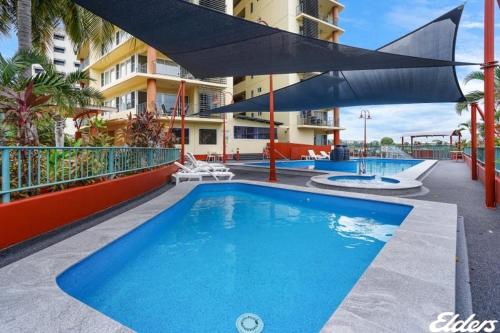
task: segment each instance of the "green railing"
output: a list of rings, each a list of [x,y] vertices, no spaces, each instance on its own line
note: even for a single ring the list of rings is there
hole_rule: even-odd
[[[459,149],[455,146],[445,145],[420,144],[418,145],[413,145],[413,147],[405,145],[403,150],[414,157],[414,158],[421,159],[446,160],[451,158],[450,151],[456,151]]]
[[[500,172],[500,147],[496,147],[495,160],[496,158],[496,168],[497,172]],[[484,163],[484,148],[482,147],[478,147],[477,150],[477,159],[482,163]],[[464,148],[464,153],[469,156],[471,155],[471,147],[468,147]]]
[[[49,147],[0,147],[1,159],[1,191],[2,203],[10,202],[11,193],[18,192],[24,192],[49,187],[56,187],[75,182],[114,178],[115,175],[140,171],[172,163],[180,158],[179,149],[152,148],[118,147],[65,147],[61,148]]]

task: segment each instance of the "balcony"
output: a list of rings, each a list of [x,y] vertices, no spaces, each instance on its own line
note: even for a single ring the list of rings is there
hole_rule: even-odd
[[[172,76],[185,79],[194,80],[198,80],[206,82],[218,84],[225,85],[227,82],[226,78],[215,78],[199,79],[195,77],[184,68],[174,62],[166,60],[158,60],[156,63],[156,74]]]
[[[88,57],[84,59],[80,62],[80,70],[83,70],[90,65],[90,58]]]
[[[324,112],[314,112],[310,115],[305,116],[303,115],[298,115],[297,118],[297,125],[300,127],[308,127],[313,126],[311,127],[326,128],[332,128],[334,127],[333,120],[327,118],[327,114]]]
[[[225,13],[226,13],[226,5],[225,0],[183,0],[187,2],[188,2],[205,7],[218,11]]]
[[[297,7],[296,12],[296,16],[300,16],[305,15],[312,17],[327,23],[331,25],[338,26],[339,22],[339,18],[334,18],[331,13],[325,14],[317,13],[313,13],[312,11],[305,8],[305,4],[301,2]]]
[[[326,40],[331,40],[333,32],[342,34],[345,31],[338,26],[338,18],[333,16],[332,9],[335,8],[342,10],[343,6],[336,2],[329,0],[321,0],[317,3],[310,2],[307,0],[301,0],[296,9],[296,19],[299,21],[300,27],[299,33],[305,36]]]
[[[200,106],[199,104],[191,105],[188,102],[186,105],[186,118],[190,118],[190,120],[196,119],[217,120],[222,120],[222,114],[214,114],[208,115],[200,114],[200,110],[207,110],[206,106]],[[174,105],[169,105],[157,103],[155,105],[156,111],[160,117],[171,117],[173,113],[174,109]],[[135,110],[137,115],[141,113],[146,112],[147,108],[147,103],[141,103],[136,106]],[[180,120],[180,116],[177,112],[176,117]],[[179,112],[180,110],[176,111]]]

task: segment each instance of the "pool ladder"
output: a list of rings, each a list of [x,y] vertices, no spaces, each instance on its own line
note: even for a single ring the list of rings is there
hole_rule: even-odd
[[[364,157],[360,157],[359,162],[359,174],[363,175],[366,174],[366,159]]]

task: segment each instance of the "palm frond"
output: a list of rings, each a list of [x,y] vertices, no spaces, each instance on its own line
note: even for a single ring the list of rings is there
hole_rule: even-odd
[[[13,27],[13,23],[15,20],[15,10],[12,1],[8,0],[0,0],[0,34],[7,35],[8,35],[10,31]]]
[[[466,84],[471,81],[473,80],[477,80],[484,81],[484,72],[482,71],[474,71],[470,73],[464,78],[464,83]]]

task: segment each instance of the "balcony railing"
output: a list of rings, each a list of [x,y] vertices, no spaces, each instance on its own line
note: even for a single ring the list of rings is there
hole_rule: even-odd
[[[155,74],[162,75],[166,75],[185,79],[194,80],[198,80],[218,84],[225,85],[227,82],[226,78],[216,78],[200,79],[196,78],[190,73],[179,65],[173,62],[167,63],[161,62],[156,62],[156,69]],[[102,87],[107,86],[123,78],[128,76],[133,73],[138,73],[147,74],[148,72],[147,63],[137,64],[133,67],[130,72],[121,77],[117,79],[114,75],[111,81],[105,83]]]
[[[2,187],[0,193],[3,203],[9,202],[12,193],[20,193],[48,187],[59,187],[66,184],[89,180],[113,178],[115,175],[149,169],[172,163],[179,158],[179,149],[119,147],[13,147],[0,147],[1,159],[1,179]]]
[[[90,62],[90,57],[88,57],[84,59],[80,62],[80,70],[82,70],[88,66],[89,66]]]
[[[500,173],[500,146],[497,146],[495,151],[496,167],[497,172]],[[477,150],[477,158],[479,162],[484,163],[484,147],[478,147]],[[464,153],[469,156],[471,155],[471,147],[468,147],[464,148]]]
[[[302,125],[312,126],[327,127],[332,127],[334,126],[333,121],[332,119],[326,119],[314,116],[306,117],[299,115],[298,118],[297,122],[299,126]]]
[[[156,73],[162,75],[167,75],[186,79],[195,80],[199,80],[212,83],[221,84],[226,84],[227,81],[226,78],[217,78],[199,79],[197,78],[184,68],[174,62],[156,62]]]
[[[200,106],[195,104],[196,105],[190,105],[188,102],[186,105],[186,117],[205,118],[216,119],[220,119],[222,118],[221,114],[213,114],[209,115],[200,113]],[[159,116],[168,117],[172,116],[174,110],[173,105],[169,105],[157,103],[155,103],[155,109]],[[142,103],[137,105],[136,110],[136,114],[142,113],[147,111],[148,107],[147,103]],[[178,109],[176,117],[179,117],[179,111]]]
[[[338,26],[339,21],[338,18],[334,18],[331,14],[321,16],[318,14],[314,14],[309,11],[305,9],[305,4],[303,3],[299,3],[296,9],[296,15],[298,16],[302,14],[306,14],[307,15],[318,19],[325,22],[333,25]]]

